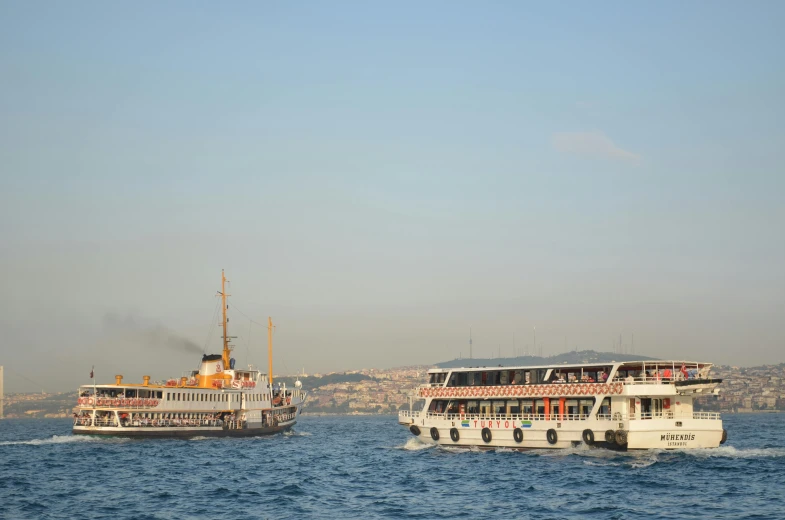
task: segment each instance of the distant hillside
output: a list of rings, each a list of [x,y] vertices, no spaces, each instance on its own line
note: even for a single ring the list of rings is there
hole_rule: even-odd
[[[310,390],[322,386],[339,383],[353,383],[365,380],[375,380],[370,376],[358,373],[336,373],[318,377],[301,377],[299,378],[302,383],[305,390]],[[293,376],[287,376],[285,377],[278,377],[274,378],[274,382],[285,383],[287,387],[292,387],[297,378]]]
[[[654,358],[639,355],[621,354],[606,352],[597,352],[593,350],[586,350],[582,351],[572,351],[548,357],[530,356],[522,356],[511,358],[488,358],[458,359],[437,363],[436,366],[442,368],[469,367],[486,367],[520,365],[533,365],[570,364],[640,360],[650,360]]]

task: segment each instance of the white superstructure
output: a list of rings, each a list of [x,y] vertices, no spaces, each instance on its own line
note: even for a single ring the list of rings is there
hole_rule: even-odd
[[[428,370],[429,382],[417,388],[413,399],[423,402],[422,410],[399,411],[399,421],[423,442],[462,447],[530,449],[535,448],[566,448],[583,443],[616,449],[683,448],[702,448],[717,447],[727,439],[719,413],[693,411],[693,399],[698,396],[718,393],[721,380],[710,377],[711,364],[676,360],[650,361],[646,360],[587,364],[501,367],[478,367]]]

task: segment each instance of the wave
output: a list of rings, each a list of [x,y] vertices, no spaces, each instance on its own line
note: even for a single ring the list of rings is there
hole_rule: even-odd
[[[8,441],[0,442],[0,446],[17,445],[31,445],[36,446],[40,445],[61,444],[84,442],[105,442],[110,440],[119,441],[126,440],[124,439],[110,439],[90,436],[74,435],[64,435],[66,436],[53,435],[51,438],[14,441]]]
[[[717,448],[696,449],[686,450],[675,450],[682,454],[702,458],[717,457],[737,459],[776,458],[785,457],[785,448],[747,448],[738,449],[732,446],[721,446]]]
[[[283,435],[288,437],[293,436],[301,437],[308,436],[312,436],[312,433],[308,432],[298,432],[291,430],[289,430],[285,432],[284,431]]]
[[[410,437],[404,445],[395,447],[395,449],[399,449],[409,451],[418,451],[435,447],[437,445],[433,444],[424,443],[416,438]]]

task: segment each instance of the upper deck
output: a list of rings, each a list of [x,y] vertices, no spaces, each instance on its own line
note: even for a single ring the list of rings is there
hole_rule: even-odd
[[[436,368],[428,370],[429,377],[428,386],[487,386],[556,383],[602,383],[618,381],[644,383],[659,383],[664,380],[677,381],[692,379],[708,379],[712,363],[678,360],[641,360],[618,362],[525,366],[471,367],[453,368]]]

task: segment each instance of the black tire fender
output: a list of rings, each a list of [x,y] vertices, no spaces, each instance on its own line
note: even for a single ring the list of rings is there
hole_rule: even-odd
[[[720,442],[720,444],[725,444],[727,441],[728,436],[727,431],[728,430],[724,429],[722,431],[722,436]]]
[[[460,436],[459,432],[457,428],[451,428],[450,431],[450,438],[451,438],[453,442],[458,442],[460,438]]]
[[[583,431],[582,436],[583,442],[588,445],[593,445],[595,441],[594,434],[592,430],[591,429],[587,429]]]
[[[615,444],[615,432],[612,430],[607,430],[605,433],[605,439],[606,443],[611,444]]]
[[[483,441],[487,443],[491,442],[492,438],[491,430],[487,427],[482,429],[481,434]]]
[[[623,446],[627,444],[628,438],[627,432],[621,429],[620,429],[616,431],[615,435],[615,439],[616,443],[620,446]]]
[[[438,441],[440,437],[440,435],[438,430],[436,427],[432,427],[430,430],[430,434],[433,440]]]
[[[546,437],[549,444],[553,445],[557,443],[558,439],[558,435],[555,429],[549,429],[546,434]]]
[[[513,437],[516,443],[519,443],[523,441],[523,433],[521,428],[515,428],[513,432]]]
[[[418,426],[414,425],[411,425],[409,429],[412,434],[416,436],[418,436],[422,433],[421,432]]]

